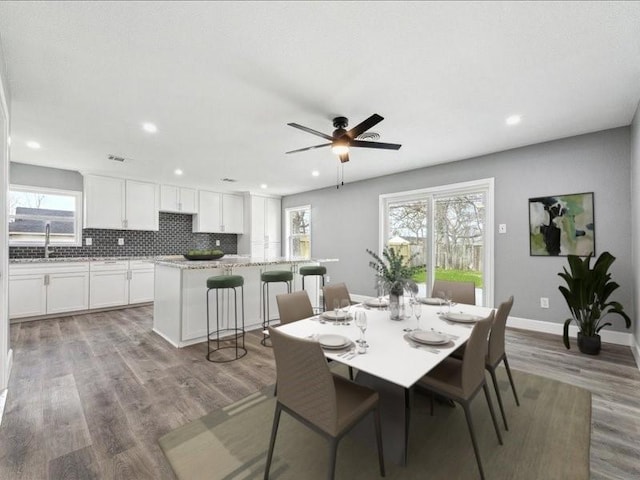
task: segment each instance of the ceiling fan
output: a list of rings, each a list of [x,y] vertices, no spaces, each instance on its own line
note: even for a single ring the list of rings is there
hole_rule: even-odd
[[[318,136],[330,141],[331,142],[286,152],[287,154],[300,152],[324,147],[331,146],[333,153],[338,155],[341,163],[345,163],[349,161],[349,147],[359,147],[381,149],[397,150],[401,148],[400,144],[385,143],[358,139],[361,135],[384,119],[383,117],[377,114],[373,114],[368,118],[348,131],[345,129],[348,125],[348,118],[340,116],[333,119],[333,125],[335,129],[332,135],[328,135],[310,128],[294,123],[288,123],[288,125]]]

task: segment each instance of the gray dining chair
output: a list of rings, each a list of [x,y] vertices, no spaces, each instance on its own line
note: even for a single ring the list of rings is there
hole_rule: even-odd
[[[338,284],[333,284],[323,287],[323,295],[324,299],[325,311],[332,310],[334,307],[334,301],[336,300],[340,301],[346,299],[351,305],[351,298],[349,292],[345,283],[336,283]]]
[[[385,474],[379,407],[379,396],[376,391],[335,374],[330,371],[320,344],[312,340],[294,337],[269,326],[273,347],[277,373],[277,399],[265,470],[264,479],[268,480],[281,412],[284,411],[328,440],[330,447],[328,478],[334,479],[338,444],[342,437],[366,416],[373,411],[380,473],[383,478]]]
[[[468,341],[463,361],[450,357],[445,359],[417,382],[419,386],[433,393],[450,399],[460,404],[464,410],[481,478],[485,478],[471,415],[470,404],[480,390],[484,392],[499,443],[503,444],[502,438],[487,386],[484,371],[484,358],[487,352],[487,337],[494,319],[493,310],[488,317],[475,323]]]
[[[502,361],[504,363],[507,374],[515,400],[516,404],[520,405],[512,375],[508,362],[505,349],[505,337],[506,323],[514,301],[514,297],[512,296],[505,302],[501,303],[497,310],[488,340],[488,350],[485,359],[485,369],[488,370],[491,376],[501,414],[505,428],[508,432],[508,426],[500,391],[497,380],[496,373],[496,369]],[[465,351],[464,344],[451,355],[457,358],[463,358]]]
[[[475,296],[475,286],[474,282],[460,282],[440,280],[435,280],[433,286],[432,293],[432,297],[439,297],[441,292],[451,292],[451,300],[456,303],[472,305],[476,305]]]
[[[308,295],[306,291],[302,290],[290,293],[277,295],[276,298],[279,314],[280,324],[285,324],[306,318],[312,317],[314,314],[312,306]]]

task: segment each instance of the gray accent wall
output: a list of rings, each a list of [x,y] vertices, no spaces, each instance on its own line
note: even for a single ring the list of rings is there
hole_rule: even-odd
[[[45,167],[14,162],[10,162],[10,169],[9,176],[11,184],[76,191],[83,192],[83,178],[81,174],[76,171]]]
[[[640,103],[636,110],[630,129],[631,161],[632,227],[633,225],[632,237],[633,253],[633,272],[635,281],[634,290],[634,303],[636,312],[640,312],[640,294],[637,292],[640,285]],[[634,335],[636,346],[636,351],[640,354],[640,323],[637,318],[632,318]],[[636,360],[640,367],[640,357],[637,355]]]
[[[633,315],[633,273],[631,248],[630,127],[623,127],[496,153],[475,158],[347,184],[339,189],[329,188],[283,197],[282,208],[311,204],[312,256],[318,258],[339,258],[340,262],[327,264],[331,283],[345,281],[352,293],[374,295],[374,278],[365,249],[377,249],[379,229],[379,195],[450,184],[491,177],[495,178],[495,229],[500,224],[507,224],[507,234],[494,233],[495,299],[497,304],[513,294],[515,298],[512,316],[561,323],[570,315],[558,288],[561,281],[557,274],[566,263],[566,257],[529,257],[528,199],[536,196],[590,192],[594,192],[595,216],[596,254],[609,250],[617,259],[612,268],[613,277],[621,286],[615,297]],[[543,296],[549,298],[550,309],[540,309],[540,300]],[[626,331],[619,319],[613,319],[613,330]],[[348,163],[344,170],[348,179]],[[328,155],[327,162],[335,160]]]

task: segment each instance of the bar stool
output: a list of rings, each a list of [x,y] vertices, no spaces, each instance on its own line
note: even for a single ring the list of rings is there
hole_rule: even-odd
[[[263,320],[262,324],[263,332],[263,337],[261,344],[268,347],[271,346],[266,343],[269,338],[268,329],[270,323],[269,294],[269,284],[274,283],[285,283],[287,287],[287,293],[291,293],[291,283],[293,279],[293,273],[288,270],[273,270],[271,271],[266,271],[261,273],[262,291],[262,306]]]
[[[208,352],[206,357],[208,361],[219,363],[226,363],[241,358],[248,353],[245,347],[244,312],[244,278],[239,275],[220,275],[207,278],[207,344]],[[220,292],[224,295],[224,291],[234,290],[234,306],[235,322],[234,327],[220,328]],[[210,329],[209,306],[209,294],[211,290],[215,290],[216,296],[216,330],[212,332]],[[226,359],[225,358],[217,359],[211,357],[211,355],[221,350],[235,348],[235,357]],[[238,327],[237,296],[236,288],[241,288],[242,320],[241,328]],[[222,341],[230,344],[220,346],[220,335],[224,333],[232,333]],[[215,348],[210,348],[213,341],[217,342]],[[242,340],[242,346],[238,345],[240,337]],[[229,310],[227,310],[227,317],[231,306],[229,301]],[[211,337],[215,334],[215,339]]]
[[[321,276],[322,286],[324,289],[325,283],[325,275],[327,271],[326,267],[318,265],[319,266],[303,266],[299,268],[299,273],[302,277],[302,290],[306,289],[305,288],[305,276]],[[317,307],[313,307],[315,312],[320,312],[324,310],[321,305]]]

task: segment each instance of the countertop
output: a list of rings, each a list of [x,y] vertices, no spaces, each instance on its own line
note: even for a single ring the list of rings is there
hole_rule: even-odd
[[[181,256],[169,257],[159,257],[155,262],[155,264],[183,269],[205,269],[226,267],[228,268],[258,266],[289,263],[290,264],[318,262],[318,263],[337,262],[339,259],[308,259],[294,258],[278,257],[266,259],[261,257],[254,257],[238,255],[228,255],[219,260],[205,261],[190,261]]]
[[[154,261],[158,258],[170,258],[168,257],[142,256],[121,256],[117,257],[60,257],[40,258],[14,259],[9,259],[9,264],[26,264],[49,263],[62,263],[79,262],[102,261],[112,261],[143,260]]]

